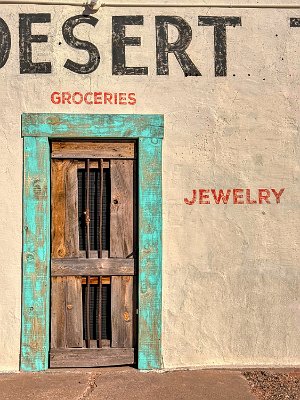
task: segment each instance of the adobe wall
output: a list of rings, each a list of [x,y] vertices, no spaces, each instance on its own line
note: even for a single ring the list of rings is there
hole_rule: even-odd
[[[93,43],[100,53],[100,64],[94,72],[82,74],[63,67],[68,59],[84,65],[88,59],[86,51],[71,48],[62,37],[62,26],[66,20],[82,13],[82,7],[52,6],[16,6],[0,5],[0,17],[6,22],[11,34],[11,47],[7,61],[0,71],[0,184],[0,371],[19,370],[21,298],[22,207],[22,157],[21,114],[25,112],[108,113],[128,113],[165,114],[165,133],[163,144],[163,368],[227,366],[299,366],[300,281],[299,258],[299,135],[300,28],[290,26],[290,18],[300,18],[300,10],[265,9],[179,8],[105,8],[91,16],[99,20],[96,25],[80,24],[74,31],[79,38]],[[186,76],[173,54],[169,54],[169,75],[157,75],[157,63],[162,66],[156,55],[155,16],[179,16],[191,27],[192,37],[186,52],[195,67],[184,65]],[[141,37],[141,46],[126,47],[126,66],[148,67],[148,75],[112,75],[112,16],[143,15],[143,25],[126,26],[126,35]],[[45,13],[51,15],[51,22],[33,25],[32,33],[48,35],[48,43],[32,44],[33,62],[51,61],[51,73],[32,74],[26,65],[20,74],[19,39],[19,17],[21,13]],[[136,104],[55,104],[59,97],[52,92],[88,92],[135,93]],[[224,35],[214,47],[214,25],[198,26],[198,16],[239,17],[241,23],[226,27],[226,44],[227,58],[224,64]],[[169,42],[176,41],[176,28],[169,26]],[[217,197],[224,192],[226,205]],[[193,3],[182,0],[181,4]]]

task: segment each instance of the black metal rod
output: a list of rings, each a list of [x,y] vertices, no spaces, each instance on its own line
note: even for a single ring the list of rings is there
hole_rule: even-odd
[[[100,182],[100,189],[99,208],[99,244],[98,257],[101,258],[102,258],[102,250],[103,240],[102,236],[103,216],[103,159],[100,159],[99,162]]]
[[[86,236],[85,240],[86,254],[86,258],[90,258],[90,160],[86,158],[85,167],[85,208],[86,208],[84,213],[85,215],[85,228]]]
[[[102,348],[102,278],[100,275],[99,278],[98,285],[99,289],[99,293],[98,310],[98,348]]]
[[[85,167],[85,208],[86,206],[85,215],[85,232],[86,258],[90,258],[90,209],[89,211],[90,203],[90,160],[86,158]],[[86,296],[86,347],[90,349],[90,315],[89,311],[90,299],[90,276],[87,276],[86,284],[86,291],[87,289]]]

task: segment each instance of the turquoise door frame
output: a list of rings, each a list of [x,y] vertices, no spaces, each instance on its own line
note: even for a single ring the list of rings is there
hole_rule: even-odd
[[[21,371],[39,371],[48,369],[50,304],[50,145],[50,139],[65,139],[69,138],[84,139],[90,138],[129,139],[138,139],[138,164],[139,176],[138,187],[139,229],[138,278],[139,282],[138,345],[138,368],[142,370],[157,369],[161,368],[161,288],[162,244],[162,164],[163,115],[150,115],[46,114],[22,114],[22,135],[24,139],[23,223],[23,257],[21,356],[20,365]]]

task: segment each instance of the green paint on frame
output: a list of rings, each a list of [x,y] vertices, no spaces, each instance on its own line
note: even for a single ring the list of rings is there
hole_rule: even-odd
[[[24,139],[23,246],[23,284],[21,358],[21,371],[39,371],[48,369],[50,300],[50,154],[49,139],[56,138],[64,139],[69,138],[84,139],[91,138],[138,139],[138,154],[139,176],[138,190],[139,194],[139,321],[138,344],[138,368],[145,370],[161,368],[161,337],[162,239],[162,206],[161,163],[163,128],[163,115],[126,115],[112,114],[108,115],[48,114],[22,114],[22,135]]]
[[[23,280],[22,303],[22,332],[21,355],[21,371],[39,371],[48,368],[49,336],[49,325],[50,259],[50,165],[49,146],[47,138],[35,138],[25,137],[24,142],[24,170],[23,193]]]

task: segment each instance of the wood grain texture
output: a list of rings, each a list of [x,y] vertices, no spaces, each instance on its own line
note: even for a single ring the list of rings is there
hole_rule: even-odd
[[[134,275],[134,260],[132,259],[116,258],[104,259],[92,259],[94,258],[86,259],[82,258],[76,259],[63,258],[63,259],[57,258],[59,259],[51,259],[51,276],[57,276],[78,275],[85,276],[90,275],[94,276],[113,275]]]
[[[50,355],[50,367],[54,368],[65,367],[91,367],[104,366],[125,365],[134,363],[134,348],[121,349],[101,348],[95,349],[89,348],[91,349],[66,349],[62,350],[58,349],[52,349]]]
[[[66,277],[56,277],[52,278],[51,298],[51,348],[83,347],[83,332],[82,309],[82,282],[81,277],[71,276]]]
[[[23,255],[22,303],[21,354],[20,367],[21,371],[40,371],[48,368],[49,332],[50,264],[50,170],[49,147],[48,138],[24,138],[24,165],[23,188]]]
[[[134,142],[110,142],[88,141],[66,141],[62,142],[53,142],[52,147],[51,158],[69,158],[82,159],[86,158],[93,159],[115,159],[126,158],[130,159],[135,157],[135,146]]]
[[[67,348],[67,335],[66,312],[66,289],[67,291],[66,278],[64,277],[52,277],[51,298],[51,348]]]
[[[52,160],[51,167],[51,180],[52,184],[51,189],[52,231],[52,257],[56,258],[71,257],[79,257],[79,242],[78,219],[78,192],[77,167],[75,162],[68,160]]]
[[[111,279],[111,317],[112,335],[111,346],[114,347],[127,348],[133,346],[133,320],[134,316],[133,311],[133,276],[113,276]]]
[[[77,169],[76,162],[69,160],[52,160],[51,165],[52,178],[51,183],[52,205],[52,257],[79,257],[78,207],[78,192]],[[51,301],[51,348],[78,347],[82,347],[82,337],[83,337],[81,277],[71,276],[63,278],[52,278]]]
[[[132,257],[133,253],[133,206],[134,202],[133,183],[133,161],[111,160],[111,208],[110,231],[110,257]],[[132,347],[133,339],[133,278],[128,276],[123,277],[113,276],[111,279],[111,313],[112,339],[111,341],[112,347]]]
[[[120,257],[125,258],[132,257],[133,253],[133,203],[134,199],[133,190],[133,161],[129,160],[111,160],[110,166],[111,186],[110,228],[110,257]]]
[[[139,254],[139,323],[138,346],[138,368],[147,370],[161,368],[161,322],[162,302],[161,298],[162,292],[162,181],[161,167],[162,157],[162,141],[158,139],[149,139],[141,138],[139,142]]]
[[[163,138],[163,115],[123,114],[78,114],[48,113],[30,114],[24,113],[22,116],[22,137],[27,136],[59,138],[114,138],[122,138],[126,139],[143,137],[148,138]]]
[[[82,286],[81,277],[75,276],[70,276],[66,278],[67,287],[66,298],[66,325],[67,347],[70,348],[83,347],[83,324],[82,301]]]

